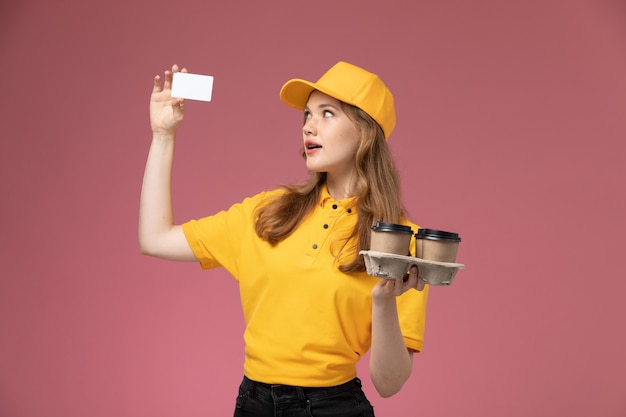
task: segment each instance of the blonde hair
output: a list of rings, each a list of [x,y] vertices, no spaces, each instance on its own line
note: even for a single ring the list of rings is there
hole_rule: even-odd
[[[342,259],[354,249],[354,254],[351,261],[339,266],[340,271],[348,273],[365,271],[364,259],[358,252],[369,248],[371,226],[377,221],[396,223],[403,219],[404,213],[401,198],[399,176],[392,155],[380,126],[364,111],[354,106],[341,102],[342,109],[354,124],[361,136],[361,140],[355,156],[356,178],[353,195],[356,199],[357,223],[351,233],[345,240],[336,255],[336,259]],[[312,210],[319,201],[321,191],[326,181],[326,173],[312,172],[306,182],[294,185],[282,185],[286,192],[267,204],[259,208],[256,213],[256,232],[259,237],[274,245],[289,236]],[[353,237],[357,237],[356,247],[346,249],[346,245]]]

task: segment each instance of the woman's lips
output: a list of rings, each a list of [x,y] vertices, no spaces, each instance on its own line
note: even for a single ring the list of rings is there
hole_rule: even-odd
[[[307,155],[311,155],[321,150],[321,147],[317,147],[315,148],[307,148],[305,151]]]
[[[307,155],[313,154],[314,153],[322,148],[322,146],[315,142],[310,140],[306,140],[308,141],[305,141],[305,151]]]

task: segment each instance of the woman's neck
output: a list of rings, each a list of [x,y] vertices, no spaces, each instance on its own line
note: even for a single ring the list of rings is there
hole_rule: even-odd
[[[354,181],[352,181],[352,176],[348,177],[338,178],[334,176],[327,175],[326,182],[327,188],[330,195],[333,199],[338,201],[352,196],[354,188]]]

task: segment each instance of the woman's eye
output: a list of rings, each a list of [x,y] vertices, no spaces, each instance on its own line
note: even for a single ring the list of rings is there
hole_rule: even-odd
[[[326,109],[323,113],[323,115],[325,118],[328,117],[332,117],[334,115],[331,111],[327,110]]]
[[[305,121],[309,119],[310,119],[311,115],[312,114],[308,111],[304,111],[304,119]]]

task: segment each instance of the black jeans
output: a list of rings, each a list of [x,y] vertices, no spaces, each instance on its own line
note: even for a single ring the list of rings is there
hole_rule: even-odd
[[[373,408],[361,388],[361,381],[357,378],[338,386],[319,388],[295,387],[297,386],[267,384],[253,381],[244,376],[236,402],[234,417],[374,417]]]

